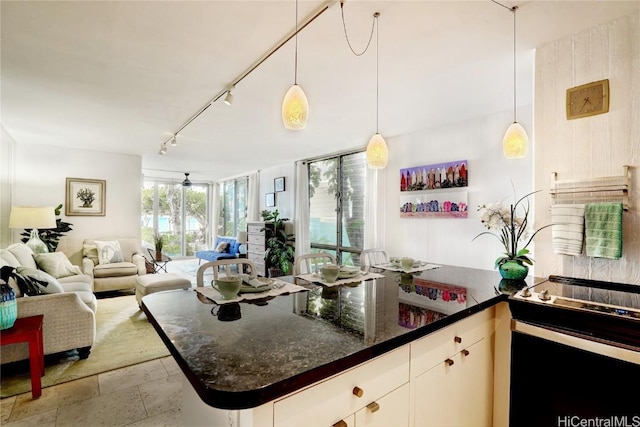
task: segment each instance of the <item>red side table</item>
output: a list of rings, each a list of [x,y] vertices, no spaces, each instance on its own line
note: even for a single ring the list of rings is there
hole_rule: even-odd
[[[32,393],[34,399],[41,396],[41,376],[44,376],[44,358],[42,329],[43,323],[43,315],[22,318],[18,318],[13,327],[0,332],[0,346],[16,343],[27,342],[29,346],[30,370]]]

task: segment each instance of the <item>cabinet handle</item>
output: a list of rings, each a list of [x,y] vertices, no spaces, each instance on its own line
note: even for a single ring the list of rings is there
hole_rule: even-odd
[[[460,352],[465,356],[467,356],[471,353],[468,350],[464,349]]]
[[[356,387],[353,388],[352,392],[356,397],[360,398],[363,396],[364,392],[362,389],[356,386]]]
[[[379,404],[378,403],[374,401],[366,406],[369,410],[373,413],[377,412],[380,408]]]
[[[451,359],[446,359],[445,362],[448,366],[452,366],[454,363],[455,362]]]
[[[462,338],[457,336],[454,337],[454,342],[460,344],[462,342]]]
[[[348,427],[348,424],[343,420],[341,420],[332,425],[332,427]]]

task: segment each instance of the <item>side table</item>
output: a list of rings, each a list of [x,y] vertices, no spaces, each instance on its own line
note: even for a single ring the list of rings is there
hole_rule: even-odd
[[[0,332],[0,346],[5,345],[23,342],[27,342],[29,346],[30,372],[31,380],[32,396],[34,399],[41,396],[41,377],[45,374],[44,363],[43,338],[42,332],[43,322],[43,315],[22,318],[18,318],[13,327]]]
[[[156,255],[156,251],[152,250],[153,249],[147,248],[150,255],[151,261],[153,264],[154,273],[158,273],[162,271],[167,272],[166,266],[168,262],[172,260],[169,256],[161,253],[160,256],[161,259],[158,259]]]

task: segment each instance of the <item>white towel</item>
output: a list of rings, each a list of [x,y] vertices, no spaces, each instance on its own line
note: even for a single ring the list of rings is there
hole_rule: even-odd
[[[551,205],[552,233],[552,243],[554,253],[570,255],[581,255],[583,246],[584,236],[584,204],[561,204],[561,205]]]

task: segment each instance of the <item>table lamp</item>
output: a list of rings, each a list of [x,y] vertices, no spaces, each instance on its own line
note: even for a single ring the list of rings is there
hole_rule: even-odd
[[[246,244],[248,242],[247,237],[247,232],[241,231],[237,233],[236,239],[239,244],[239,253],[241,254],[245,254],[247,253],[247,249]]]
[[[25,244],[35,253],[45,253],[49,251],[47,245],[39,238],[38,229],[49,229],[57,227],[55,216],[55,207],[13,206],[12,206],[9,222],[9,228],[22,229],[31,228],[30,238]]]

